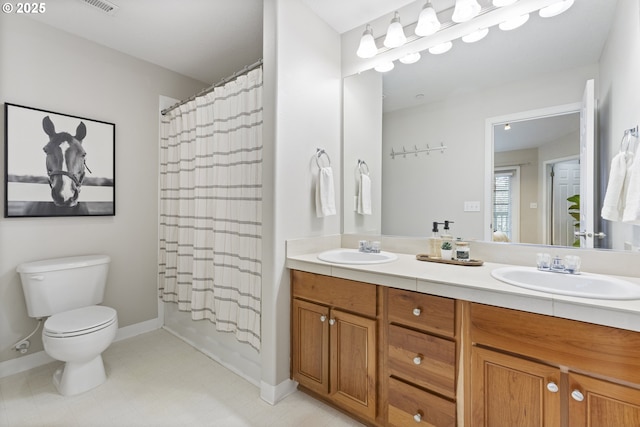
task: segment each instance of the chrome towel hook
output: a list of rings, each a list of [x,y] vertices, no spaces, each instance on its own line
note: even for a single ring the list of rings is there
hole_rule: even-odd
[[[331,162],[330,158],[324,149],[318,148],[317,147],[316,156],[316,163],[319,169],[322,169],[322,167],[319,160],[322,155],[326,156],[328,163],[327,167],[329,167],[331,166]]]
[[[369,175],[369,168],[365,161],[363,160],[358,159],[358,168],[360,173],[362,174]],[[366,169],[366,173],[365,170],[363,168],[363,165]]]

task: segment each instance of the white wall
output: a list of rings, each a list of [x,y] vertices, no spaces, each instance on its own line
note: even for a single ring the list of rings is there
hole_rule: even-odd
[[[451,234],[468,239],[483,239],[484,228],[489,222],[484,220],[485,134],[485,122],[487,118],[552,106],[574,103],[581,100],[586,80],[597,77],[597,64],[559,73],[549,74],[447,99],[437,103],[385,113],[383,124],[383,172],[385,177],[382,188],[383,210],[383,221],[382,230],[384,234],[412,236],[426,236],[430,234],[431,222],[449,220],[455,222]],[[441,142],[449,148],[443,153],[437,151],[417,156],[396,156],[395,160],[388,155],[392,148],[397,152],[404,145],[409,149],[416,145],[423,149],[426,143],[431,147],[439,146]],[[478,201],[482,203],[480,212],[463,212],[464,201]]]
[[[265,171],[263,218],[264,224],[262,347],[262,396],[267,400],[273,400],[272,392],[277,394],[280,386],[289,382],[290,370],[290,286],[288,272],[285,267],[285,239],[316,236],[340,233],[340,222],[342,181],[340,176],[341,152],[341,93],[340,36],[299,0],[266,0],[264,4],[265,122]],[[335,182],[337,215],[323,218],[316,218],[314,199],[315,179],[318,170],[315,160],[316,148],[324,148],[331,158]]]
[[[0,361],[6,361],[20,356],[9,346],[32,331],[36,322],[28,317],[19,278],[14,270],[19,263],[37,259],[92,253],[107,253],[112,259],[104,304],[117,309],[121,328],[157,318],[157,179],[159,94],[165,94],[181,100],[203,89],[204,84],[49,27],[28,18],[13,14],[0,14],[0,101],[23,105],[116,123],[116,217],[38,218],[0,218]],[[43,349],[39,333],[32,340],[31,354]],[[4,135],[4,114],[0,131]]]
[[[624,130],[640,125],[640,54],[640,2],[636,0],[618,0],[616,15],[600,63],[599,116],[599,131],[602,165],[606,171],[600,179],[601,200],[603,200],[608,178],[610,161],[619,149]],[[624,249],[624,241],[632,244],[636,250],[640,250],[640,226],[603,221],[612,228],[604,230],[613,243],[613,249]]]

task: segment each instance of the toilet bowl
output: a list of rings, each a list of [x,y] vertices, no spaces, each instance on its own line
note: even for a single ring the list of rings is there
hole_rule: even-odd
[[[42,336],[45,352],[55,359],[65,362],[64,366],[58,369],[54,374],[53,382],[60,394],[67,396],[75,395],[90,390],[106,381],[106,374],[101,354],[112,343],[118,328],[117,314],[115,309],[98,305],[79,308],[55,314],[46,320]]]
[[[107,379],[101,354],[112,342],[118,328],[117,312],[114,308],[98,305],[103,302],[110,259],[108,255],[82,255],[78,256],[32,261],[20,264],[17,268],[22,283],[28,315],[37,319],[47,318],[44,324],[42,339],[45,351],[52,358],[65,362],[64,366],[55,372],[53,381],[60,394],[67,396],[82,393],[103,383]]]

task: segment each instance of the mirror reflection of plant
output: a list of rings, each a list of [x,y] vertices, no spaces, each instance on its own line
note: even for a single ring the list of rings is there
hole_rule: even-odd
[[[575,220],[574,227],[579,232],[580,224],[580,194],[576,194],[567,198],[567,202],[568,201],[572,203],[568,208],[568,212],[571,217]],[[580,237],[577,237],[572,246],[576,247],[580,247]]]

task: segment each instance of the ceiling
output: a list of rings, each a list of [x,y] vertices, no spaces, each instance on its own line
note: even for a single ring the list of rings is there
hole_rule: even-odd
[[[46,13],[29,17],[78,36],[209,84],[213,84],[262,58],[263,20],[263,0],[104,0],[117,6],[117,11],[111,15],[80,0],[57,0],[47,3]],[[338,32],[343,32],[416,0],[301,0]]]
[[[209,84],[214,83],[253,63],[262,57],[263,0],[109,0],[120,8],[111,16],[81,0],[58,0],[47,3],[47,12],[32,18],[68,32]],[[399,64],[394,71],[384,77],[385,110],[389,111],[493,86],[530,75],[595,63],[599,59],[617,0],[578,0],[568,12],[551,19],[543,19],[533,14],[529,22],[517,30],[506,32],[493,29],[483,41],[467,45],[456,39],[453,50],[437,57],[426,52],[418,63],[410,65]],[[339,33],[349,31],[406,6],[419,10],[425,0],[300,0]],[[438,12],[451,7],[455,0],[431,0]],[[491,0],[479,0],[481,5],[488,6]],[[410,24],[412,20],[402,17],[404,25]],[[381,34],[386,30],[377,28],[376,33]]]

